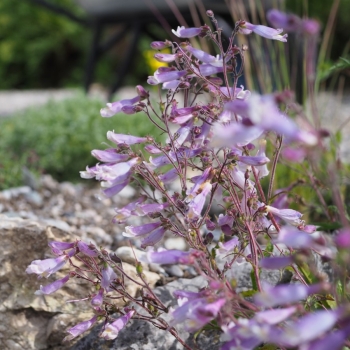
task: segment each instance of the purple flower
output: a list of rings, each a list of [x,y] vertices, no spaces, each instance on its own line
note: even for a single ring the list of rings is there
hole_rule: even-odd
[[[199,60],[206,64],[210,64],[210,65],[218,67],[222,67],[223,65],[223,60],[219,55],[215,57],[203,51],[192,47],[193,46],[188,45],[184,48],[188,51]]]
[[[190,28],[186,28],[183,26],[178,26],[176,32],[173,28],[172,33],[175,35],[180,38],[189,38],[194,37],[198,35],[202,32],[202,28],[193,28],[195,27]]]
[[[323,335],[327,331],[333,327],[342,313],[342,311],[338,309],[339,310],[328,310],[316,311],[307,315],[296,321],[287,324],[285,328],[281,329],[277,332],[271,334],[269,339],[273,342],[286,347],[295,347],[301,344],[309,342]]]
[[[148,139],[145,137],[141,137],[129,135],[121,134],[117,134],[111,131],[108,131],[107,134],[107,139],[117,144],[117,145],[121,144],[125,144],[130,145],[143,143],[147,141]]]
[[[206,197],[211,191],[212,187],[211,183],[207,182],[206,183],[205,182],[201,188],[203,190],[197,195],[194,198],[188,205],[189,210],[188,211],[187,215],[189,219],[194,219],[199,217],[200,216],[203,209],[205,203]]]
[[[123,236],[128,237],[135,237],[144,235],[149,233],[161,226],[163,224],[160,222],[153,222],[155,223],[150,223],[138,226],[127,226],[125,229],[126,232],[123,233]]]
[[[147,198],[146,196],[142,196],[135,201],[130,203],[126,206],[120,209],[119,208],[115,208],[116,213],[117,213],[113,220],[114,223],[120,223],[124,222],[127,218],[135,214],[133,214],[138,205],[144,202]]]
[[[254,25],[248,22],[241,22],[240,26],[239,31],[242,34],[249,34],[253,32],[259,35],[268,39],[278,40],[279,41],[286,42],[287,40],[288,35],[287,34],[281,35],[283,31],[283,29],[275,29],[262,25]]]
[[[178,171],[174,168],[163,174],[158,175],[159,180],[164,184],[171,183],[179,177]]]
[[[168,54],[162,53],[158,53],[154,55],[154,57],[157,61],[161,62],[168,63],[175,61],[175,60],[177,56],[176,54]]]
[[[281,257],[266,257],[261,259],[260,262],[259,266],[266,269],[281,269],[286,267],[294,263],[293,257],[289,256],[285,257],[283,256],[279,256]]]
[[[136,310],[132,310],[127,313],[112,323],[106,325],[100,337],[105,339],[106,340],[111,340],[116,338],[121,330],[122,330],[134,314]]]
[[[153,231],[141,241],[141,248],[145,248],[148,246],[153,246],[160,241],[163,237],[166,231],[167,230],[163,227],[159,227],[159,228]]]
[[[126,161],[129,157],[127,154],[121,154],[115,149],[113,148],[109,148],[111,149],[101,150],[92,150],[91,153],[94,157],[103,162],[112,163],[117,163]]]
[[[173,68],[163,67],[162,67],[155,71],[154,76],[149,76],[147,82],[148,84],[153,85],[157,85],[161,83],[170,82],[178,80],[182,77],[183,77],[187,74],[187,70],[183,70],[179,71]]]
[[[199,252],[194,250],[183,252],[185,251],[175,250],[169,250],[161,249],[163,250],[159,250],[156,252],[152,250],[151,250],[147,252],[147,259],[149,263],[162,264],[192,264],[194,260],[194,255]]]
[[[150,45],[152,49],[158,50],[162,50],[172,45],[170,41],[164,41],[166,42],[159,41],[155,41],[150,44]]]
[[[163,152],[157,147],[153,145],[149,144],[144,147],[144,148],[148,153],[155,154],[159,154]]]
[[[218,248],[219,253],[224,254],[228,254],[226,253],[233,251],[238,245],[239,247],[239,241],[238,237],[234,237],[234,238],[224,243],[219,242],[219,250]]]
[[[303,220],[301,220],[302,214],[292,209],[278,209],[271,206],[265,206],[266,212],[273,214],[273,215],[278,217],[285,221],[287,223],[294,226],[299,226],[303,224]]]
[[[141,101],[141,100],[140,96],[136,96],[135,98],[122,100],[111,103],[107,103],[107,107],[100,110],[100,113],[102,117],[111,117],[116,114],[122,111],[123,106],[132,106],[137,103]]]
[[[211,302],[207,298],[195,297],[201,295],[198,293],[192,293],[193,299],[187,300],[187,296],[180,298],[179,304],[180,306],[172,312],[173,319],[169,322],[170,326],[173,326],[179,323],[185,323],[185,329],[191,332],[197,330],[202,327],[215,318],[216,318],[226,301],[225,299],[221,298]]]
[[[109,198],[117,194],[123,190],[129,183],[131,175],[131,171],[129,174],[128,172],[128,178],[124,181],[119,183],[119,181],[113,185],[102,191],[107,198]]]
[[[101,287],[105,289],[107,292],[110,291],[110,285],[117,277],[117,276],[113,269],[109,266],[107,266],[101,270],[102,275],[101,282]]]
[[[314,241],[313,237],[311,235],[296,228],[295,227],[283,226],[280,231],[277,238],[276,243],[280,243],[284,244],[289,247],[298,249],[303,248],[312,248],[315,242]]]
[[[301,350],[328,350],[330,349],[335,350],[339,350],[343,349],[344,343],[345,341],[348,337],[350,333],[350,327],[348,326],[349,327],[342,328],[336,331],[330,333],[320,339],[313,340],[312,342],[306,344],[306,343],[302,344],[299,348]]]
[[[62,242],[56,241],[50,241],[48,244],[51,249],[52,253],[57,256],[60,255],[64,254],[64,250],[70,249],[74,247],[75,245],[75,243]]]
[[[64,277],[64,278],[57,280],[52,283],[45,286],[40,285],[40,290],[38,290],[34,293],[37,295],[47,295],[51,294],[55,292],[59,289],[69,280],[70,276],[69,274]]]
[[[262,178],[268,175],[269,173],[269,171],[266,164],[262,165],[260,165],[256,166],[256,170],[258,171],[258,177],[261,178]],[[266,152],[265,154],[266,146],[266,140],[260,140],[259,143],[259,149],[256,156],[261,157],[266,157]]]
[[[345,249],[349,248],[350,246],[350,229],[348,228],[343,228],[343,229],[339,231],[334,240],[336,245],[340,248]]]
[[[150,214],[157,212],[160,212],[169,207],[170,204],[166,202],[164,203],[157,203],[145,204],[137,205],[136,207],[135,214],[139,216],[142,216]]]
[[[36,260],[31,263],[26,269],[26,273],[31,274],[33,273],[47,278],[48,277],[62,268],[65,264],[67,260],[67,256],[66,255],[62,255],[57,258],[48,259],[44,260]]]
[[[87,244],[81,241],[80,240],[77,244],[77,248],[78,247],[80,252],[87,256],[92,257],[96,257],[98,256],[98,252],[97,252],[95,247],[93,245],[92,248]]]
[[[93,296],[93,298],[91,300],[91,304],[93,307],[97,307],[101,306],[103,302],[103,298],[104,290],[103,288],[100,288],[97,294]]]
[[[204,171],[201,176],[197,176],[191,179],[195,184],[192,188],[186,191],[187,196],[186,199],[187,200],[193,199],[198,193],[202,191],[203,185],[203,184],[209,180],[210,181],[214,174],[212,167],[207,167]]]
[[[302,26],[302,19],[297,16],[293,14],[287,14],[280,11],[276,9],[272,9],[267,12],[267,17],[268,21],[275,27],[278,28],[283,28],[285,31],[290,32],[296,32],[301,30]]]
[[[66,331],[71,334],[67,336],[63,339],[63,342],[66,342],[71,340],[80,335],[91,328],[97,321],[97,316],[93,316],[91,319],[80,323],[75,326]]]
[[[300,300],[305,299],[310,295],[318,292],[324,287],[320,284],[318,284],[307,286],[301,284],[297,284],[279,285],[275,287],[265,284],[263,292],[258,293],[254,295],[254,300],[257,305],[265,307],[273,307],[277,306],[296,302]]]

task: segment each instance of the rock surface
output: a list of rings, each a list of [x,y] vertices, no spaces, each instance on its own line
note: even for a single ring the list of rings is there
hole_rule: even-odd
[[[103,350],[107,349],[114,350],[163,350],[167,349],[172,350],[180,350],[184,349],[180,342],[175,339],[170,333],[160,330],[145,322],[134,320],[124,329],[123,329],[115,340],[108,341],[98,338],[102,325],[95,327],[90,333],[75,344],[70,350]],[[201,276],[191,279],[179,279],[161,287],[155,289],[156,294],[166,306],[176,306],[173,296],[173,292],[180,289],[191,291],[197,291],[201,288],[205,287],[206,283]],[[193,334],[190,334],[184,330],[182,325],[178,325],[176,328],[184,341],[193,349],[208,350],[218,350],[221,345],[218,332],[202,332],[195,341]],[[169,317],[162,317],[167,321]]]
[[[41,284],[45,285],[65,276],[69,270],[64,268],[48,279],[43,279],[39,281],[36,275],[29,275],[25,273],[27,266],[34,260],[41,260],[52,256],[47,243],[52,240],[63,241],[74,241],[77,237],[70,232],[66,232],[56,227],[48,226],[46,222],[15,217],[10,218],[1,214],[0,219],[0,237],[2,244],[2,253],[0,257],[0,291],[0,349],[8,350],[17,349],[35,350],[40,349],[67,349],[73,344],[62,344],[62,340],[66,334],[66,329],[78,323],[91,318],[93,314],[89,302],[65,303],[65,301],[86,298],[92,291],[92,285],[81,279],[72,279],[62,288],[53,294],[41,296],[33,294]],[[160,278],[158,274],[148,271],[144,271],[144,276],[152,289]],[[139,280],[134,266],[123,262],[124,269],[134,280]],[[139,287],[127,280],[126,284],[127,292],[134,296],[138,293]]]

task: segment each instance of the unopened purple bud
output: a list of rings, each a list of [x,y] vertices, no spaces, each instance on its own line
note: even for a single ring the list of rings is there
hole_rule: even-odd
[[[47,295],[51,294],[55,292],[59,289],[69,280],[70,276],[69,274],[65,276],[65,277],[50,284],[45,286],[40,286],[40,290],[38,290],[34,293],[37,295]]]
[[[100,289],[96,295],[91,299],[91,304],[93,307],[97,307],[102,305],[103,301],[103,298],[104,290],[105,289],[101,288]]]
[[[211,230],[215,230],[216,226],[217,225],[213,222],[208,218],[207,218],[205,222],[207,229],[213,231]]]
[[[350,246],[350,229],[348,228],[343,228],[336,236],[334,240],[336,245],[340,248],[349,248]]]
[[[162,50],[170,46],[171,46],[171,42],[169,41],[161,42],[163,41],[155,41],[150,44],[150,45],[152,49],[157,50]]]
[[[206,13],[208,17],[214,17],[214,14],[212,10],[207,10]]]
[[[303,20],[302,27],[304,33],[310,35],[316,35],[320,30],[320,25],[316,20],[310,19],[305,19],[307,20]]]
[[[144,89],[141,85],[137,85],[136,88],[137,93],[141,100],[145,99],[149,97],[149,92]]]

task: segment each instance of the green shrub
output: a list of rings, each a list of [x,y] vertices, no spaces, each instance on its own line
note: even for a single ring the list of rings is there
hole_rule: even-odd
[[[105,104],[97,99],[90,99],[79,93],[76,97],[60,102],[50,102],[42,107],[32,108],[0,121],[0,189],[21,185],[21,170],[24,165],[35,173],[48,173],[60,181],[79,181],[79,171],[85,169],[86,165],[94,165],[97,160],[90,155],[91,149],[102,149],[107,148],[106,141],[106,133],[109,129],[119,133],[128,133],[143,136],[149,135],[156,136],[161,134],[142,112],[135,115],[125,115],[119,114],[111,118],[100,118],[99,111]]]

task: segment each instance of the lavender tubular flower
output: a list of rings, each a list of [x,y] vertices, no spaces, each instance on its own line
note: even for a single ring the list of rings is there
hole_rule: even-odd
[[[63,339],[63,342],[67,342],[75,338],[91,328],[97,321],[97,316],[93,316],[91,319],[80,323],[75,326],[66,331],[71,334],[67,336]]]
[[[67,256],[63,255],[55,259],[37,260],[33,261],[26,269],[26,273],[31,274],[33,273],[47,278],[52,274],[56,272],[62,268],[66,263],[67,259]]]
[[[127,313],[112,323],[108,324],[104,329],[100,336],[100,337],[105,339],[106,340],[111,340],[116,338],[121,330],[122,330],[134,314],[136,310],[132,310]]]
[[[45,286],[43,286],[41,285],[39,290],[38,290],[33,294],[40,295],[47,295],[51,294],[55,292],[64,286],[65,283],[67,283],[70,277],[70,275],[69,274],[64,277],[64,278],[57,280],[54,282]]]
[[[155,41],[150,44],[150,46],[151,48],[157,50],[162,50],[172,45],[170,41],[164,41],[166,42],[159,41]]]
[[[101,282],[101,287],[105,289],[107,292],[110,291],[110,285],[114,279],[115,280],[117,277],[117,276],[113,269],[109,266],[107,266],[101,270],[102,275]]]
[[[269,269],[282,269],[289,265],[293,264],[294,260],[293,257],[289,256],[288,257],[284,257],[280,256],[282,257],[270,257],[262,258],[260,261],[260,265],[262,268]]]
[[[176,32],[173,28],[172,31],[172,33],[178,37],[181,38],[189,38],[194,37],[198,35],[202,32],[202,28],[194,28],[196,27],[190,28],[186,28],[183,26],[178,26]]]
[[[108,131],[107,134],[107,139],[117,144],[125,144],[130,145],[143,143],[147,141],[147,138],[145,137],[132,136],[132,135],[117,134],[111,131]]]
[[[306,315],[299,320],[289,324],[284,329],[277,332],[271,334],[270,337],[271,340],[283,346],[292,347],[298,346],[298,345],[309,342],[323,335],[324,333],[332,328],[338,320],[339,316],[342,314],[342,310],[327,310],[317,311],[311,314]]]
[[[255,303],[260,306],[267,307],[273,307],[290,303],[294,303],[306,298],[311,294],[319,292],[323,286],[320,284],[318,284],[307,286],[299,284],[292,284],[288,285],[279,285],[275,287],[270,286],[266,285],[263,292],[255,294],[254,299]]]
[[[127,226],[125,229],[126,232],[122,232],[125,237],[130,237],[141,236],[149,233],[161,226],[163,224],[160,222],[156,222],[154,223],[150,223],[139,226]]]
[[[278,209],[270,206],[266,206],[266,212],[270,213],[280,218],[286,222],[287,223],[294,226],[299,226],[303,224],[303,221],[301,220],[302,214],[292,209]]]
[[[161,83],[176,81],[188,74],[186,70],[179,71],[171,69],[170,69],[166,71],[163,71],[159,69],[154,73],[154,76],[149,76],[147,82],[148,84],[153,85],[157,85]]]
[[[262,25],[254,25],[248,22],[244,22],[240,25],[239,32],[242,34],[249,34],[253,32],[259,35],[268,39],[276,40],[284,42],[288,42],[287,41],[288,34],[280,35],[283,31],[283,29],[275,29]]]
[[[194,56],[201,61],[206,64],[209,64],[216,67],[222,67],[223,65],[223,59],[218,56],[213,56],[201,50],[193,48],[193,47],[188,45],[184,48],[188,51]]]
[[[111,149],[101,150],[92,150],[91,153],[94,157],[103,162],[110,163],[117,163],[126,161],[129,157],[127,154],[120,154],[116,149],[112,148]]]
[[[177,56],[176,54],[171,54],[157,53],[159,54],[155,54],[154,57],[157,61],[166,63],[170,63],[176,60]]]
[[[142,203],[147,199],[146,196],[142,196],[135,201],[130,203],[126,206],[120,209],[116,208],[115,209],[116,213],[117,213],[113,220],[114,223],[119,223],[123,222],[129,217],[135,214],[133,214],[136,209],[138,205]]]
[[[158,175],[159,180],[164,184],[171,183],[179,177],[178,171],[174,168],[165,173],[160,175]]]
[[[50,241],[48,244],[51,249],[52,253],[57,256],[62,255],[63,255],[65,250],[73,248],[75,245],[75,243],[62,242],[54,241]]]
[[[196,252],[197,251],[188,251],[186,252],[178,250],[158,250],[158,252],[156,252],[151,250],[147,252],[147,258],[148,262],[158,264],[189,264],[193,263],[194,257],[193,257]]]
[[[107,198],[109,198],[117,194],[123,190],[129,183],[130,179],[127,179],[127,180],[121,183],[115,184],[115,185],[108,188],[102,191]]]
[[[91,247],[85,243],[81,241],[80,240],[77,244],[77,248],[78,247],[80,252],[87,256],[92,257],[97,257],[98,255],[96,249],[91,249]],[[94,247],[93,245],[92,247]]]
[[[194,219],[199,217],[200,216],[203,209],[205,202],[207,194],[208,195],[212,188],[211,184],[207,182],[203,185],[202,190],[192,201],[188,204],[189,210],[187,214],[189,219]]]
[[[107,107],[100,110],[100,113],[102,117],[111,117],[116,114],[122,111],[123,106],[132,106],[137,103],[141,101],[141,100],[140,96],[137,96],[132,99],[127,99],[111,103],[107,103]]]
[[[141,248],[145,248],[148,246],[153,246],[160,241],[163,237],[166,231],[167,230],[163,227],[159,227],[159,228],[153,231],[146,237],[141,241]]]
[[[91,299],[91,304],[93,307],[97,307],[101,306],[103,302],[103,298],[104,290],[105,289],[101,288],[100,289],[96,295]]]

